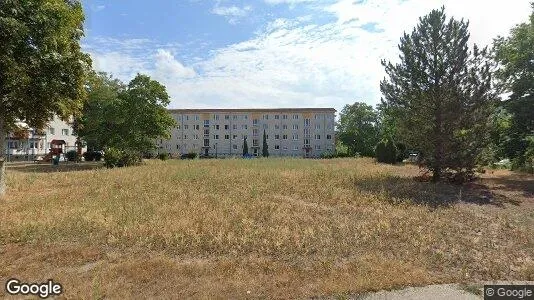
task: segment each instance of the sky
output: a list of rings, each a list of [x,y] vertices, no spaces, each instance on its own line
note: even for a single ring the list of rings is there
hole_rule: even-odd
[[[85,37],[82,41],[82,49],[91,55],[94,69],[109,73],[125,82],[129,81],[138,73],[146,74],[165,85],[171,98],[170,108],[277,108],[300,107],[332,107],[340,111],[344,105],[356,102],[364,102],[374,106],[380,102],[379,82],[386,76],[380,60],[397,61],[399,53],[397,46],[404,32],[411,32],[421,16],[444,6],[448,16],[469,20],[470,41],[480,46],[490,45],[497,36],[506,36],[515,24],[526,22],[531,11],[529,0],[290,0],[98,0],[83,0],[86,17]]]

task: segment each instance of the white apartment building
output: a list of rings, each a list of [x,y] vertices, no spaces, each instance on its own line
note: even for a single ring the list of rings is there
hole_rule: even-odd
[[[280,109],[173,109],[169,110],[178,125],[174,128],[170,139],[156,141],[159,151],[175,155],[193,152],[203,155],[221,156],[241,156],[243,152],[244,139],[247,139],[248,154],[261,156],[262,152],[264,130],[266,134],[269,154],[273,156],[318,157],[325,152],[331,152],[335,150],[334,130],[336,109],[330,108],[282,108]]]
[[[16,133],[10,133],[6,138],[6,144],[2,147],[8,161],[19,160],[31,160],[36,159],[45,155],[49,152],[51,148],[60,148],[62,153],[76,149],[76,137],[73,133],[73,127],[67,122],[62,121],[59,117],[55,116],[43,130],[37,130],[30,128],[23,122],[19,122],[17,126],[21,129]]]

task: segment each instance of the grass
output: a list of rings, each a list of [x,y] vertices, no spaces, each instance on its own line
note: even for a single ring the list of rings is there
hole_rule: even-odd
[[[92,167],[79,171],[70,168],[47,172],[43,169],[8,168],[8,195],[0,204],[0,279],[15,277],[32,282],[52,278],[64,286],[67,298],[268,298],[296,298],[345,295],[415,285],[486,280],[534,280],[534,178],[499,171],[472,185],[463,187],[420,182],[410,179],[419,172],[415,167],[379,165],[368,159],[303,160],[298,159],[188,160],[152,161],[143,166],[110,170]]]

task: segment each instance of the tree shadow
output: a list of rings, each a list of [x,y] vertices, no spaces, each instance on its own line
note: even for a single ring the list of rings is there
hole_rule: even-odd
[[[518,194],[526,198],[531,198],[534,200],[534,175],[513,173],[512,175],[502,176],[496,176],[492,177],[484,178],[484,182],[485,182],[494,188],[497,189]]]
[[[83,162],[79,163],[71,162],[60,162],[59,165],[53,165],[50,163],[39,163],[17,164],[10,164],[6,166],[7,171],[12,171],[30,173],[42,173],[65,172],[82,171],[103,168],[102,162]]]
[[[474,182],[463,185],[455,185],[441,182],[437,183],[416,181],[415,178],[394,176],[380,176],[354,180],[355,187],[361,191],[384,195],[388,202],[396,204],[404,203],[419,204],[426,205],[432,208],[447,207],[460,202],[482,205],[492,205],[502,207],[506,204],[520,205],[521,201],[492,191],[489,187],[481,182]]]

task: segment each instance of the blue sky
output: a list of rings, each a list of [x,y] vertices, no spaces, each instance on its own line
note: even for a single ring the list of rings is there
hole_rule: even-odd
[[[253,1],[227,0],[83,0],[86,17],[85,31],[86,36],[82,42],[82,48],[92,56],[94,69],[109,72],[127,83],[137,72],[148,74],[165,85],[172,100],[170,108],[232,108],[273,107],[333,107],[339,110],[346,104],[361,101],[375,106],[380,100],[379,83],[384,74],[380,59],[394,60],[398,57],[397,44],[402,32],[411,30],[417,22],[418,17],[444,5],[449,15],[470,19],[471,41],[481,45],[489,44],[496,35],[506,34],[513,25],[527,20],[530,10],[529,0],[488,1],[480,8],[479,1],[459,0],[314,0],[259,0]]]

